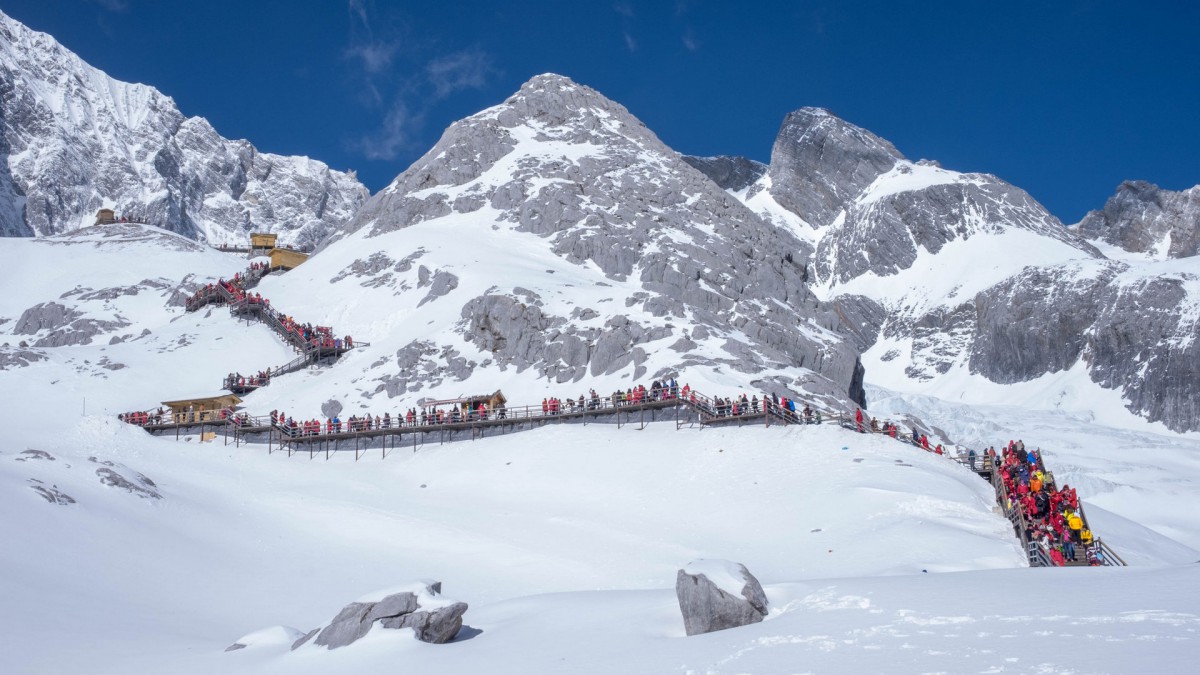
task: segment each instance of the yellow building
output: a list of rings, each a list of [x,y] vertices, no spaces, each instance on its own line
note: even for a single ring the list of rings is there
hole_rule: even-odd
[[[161,402],[171,410],[171,420],[175,423],[208,423],[225,421],[221,415],[221,410],[231,409],[243,401],[237,395],[229,393],[223,393],[218,395]]]
[[[306,261],[308,255],[291,249],[281,248],[273,248],[269,253],[271,261],[271,268],[288,270],[292,269]]]
[[[431,407],[437,407],[450,405],[459,408],[464,415],[469,411],[477,409],[480,403],[485,404],[489,413],[506,404],[507,399],[500,389],[491,394],[483,394],[428,402],[424,405]]]
[[[251,248],[258,249],[265,249],[269,250],[275,248],[277,240],[277,235],[273,233],[252,233],[250,234],[251,244]]]

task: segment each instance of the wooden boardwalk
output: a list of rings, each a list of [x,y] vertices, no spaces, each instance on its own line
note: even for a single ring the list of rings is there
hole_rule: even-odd
[[[415,452],[428,443],[471,440],[535,429],[551,424],[604,424],[643,429],[648,423],[672,421],[678,430],[687,427],[764,427],[831,423],[859,433],[880,433],[921,450],[930,451],[906,435],[883,432],[857,422],[854,415],[842,411],[815,410],[809,416],[765,398],[751,403],[714,399],[686,387],[682,391],[664,387],[641,399],[623,400],[615,396],[576,401],[564,400],[565,409],[548,409],[545,402],[540,406],[503,407],[483,412],[456,410],[434,418],[423,413],[411,420],[396,417],[381,425],[371,416],[343,421],[334,429],[318,424],[315,431],[299,422],[289,427],[287,420],[236,412],[230,409],[182,420],[151,414],[141,426],[152,435],[220,434],[225,442],[266,444],[269,454],[281,451],[289,455],[306,454],[311,458],[353,451],[356,461],[377,450],[383,459],[398,449],[410,448]],[[227,304],[232,315],[264,322],[292,346],[300,356],[287,364],[267,370],[265,377],[226,377],[225,388],[247,392],[270,383],[271,379],[315,364],[333,362],[352,347],[332,339],[328,328],[314,344],[289,327],[268,302],[253,302],[216,283],[211,292],[189,299],[186,309],[192,312],[210,304]],[[984,452],[970,458],[944,455],[992,483],[996,493],[998,508],[1011,522],[1032,566],[1049,566],[1053,564],[1028,529],[1029,520],[1007,490],[991,454]],[[243,290],[251,288],[271,270],[260,268],[250,269],[239,281]],[[1093,543],[1103,553],[1103,565],[1126,564],[1098,538]],[[1067,564],[1089,564],[1076,558]],[[1053,485],[1053,475],[1047,472],[1048,484]]]

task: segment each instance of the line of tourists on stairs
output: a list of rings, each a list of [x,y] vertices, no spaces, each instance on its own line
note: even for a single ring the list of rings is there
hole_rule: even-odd
[[[1072,561],[1085,561],[1093,566],[1103,564],[1103,551],[1094,542],[1093,534],[1086,524],[1075,489],[1065,484],[1060,489],[1055,484],[1053,475],[1046,471],[1040,450],[1027,451],[1023,442],[1018,440],[1005,445],[996,461],[1002,483],[1006,510],[1016,509],[1020,515],[1020,522],[1029,540],[1037,543],[1055,565],[1060,566]],[[987,451],[995,458],[995,449]]]

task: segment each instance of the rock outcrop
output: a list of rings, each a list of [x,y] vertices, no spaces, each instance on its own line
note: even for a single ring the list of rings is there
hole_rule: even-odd
[[[1100,385],[1123,392],[1128,409],[1148,420],[1160,422],[1175,431],[1190,431],[1200,426],[1200,400],[1191,393],[1200,369],[1200,272],[1156,273],[1152,268],[1115,261],[1085,261],[1047,268],[1031,268],[979,294],[976,299],[977,317],[969,368],[999,383],[1023,382],[1047,373],[1067,370],[1083,361],[1092,379]]]
[[[722,189],[733,192],[744,190],[764,175],[768,167],[764,164],[745,157],[732,156],[699,157],[686,155],[681,158],[690,165],[703,173],[716,183]]]
[[[1128,181],[1122,183],[1102,209],[1089,212],[1073,229],[1089,240],[1102,241],[1132,253],[1140,253],[1156,259],[1192,257],[1200,253],[1200,186],[1177,192],[1163,189],[1144,181]]]
[[[441,582],[412,585],[405,590],[396,590],[363,598],[347,605],[323,628],[315,629],[296,641],[292,646],[292,651],[311,641],[318,646],[334,649],[347,646],[362,638],[377,624],[386,629],[412,628],[417,639],[426,642],[439,644],[451,641],[462,627],[462,617],[468,608],[466,603],[447,600],[440,595]]]
[[[118,216],[152,224],[192,238],[212,242],[243,242],[250,231],[278,232],[282,244],[313,245],[346,221],[369,195],[352,173],[335,171],[315,160],[262,153],[245,140],[225,140],[202,117],[185,118],[171,98],[148,86],[115,81],[89,65],[46,34],[37,33],[0,12],[0,236],[41,236],[65,232],[94,223],[98,208],[113,208]]]
[[[893,168],[903,157],[891,143],[861,128],[848,123],[822,108],[801,108],[787,115],[774,143],[768,173],[771,179],[771,194],[777,203],[800,216],[815,228],[829,225],[841,211],[879,176]]]
[[[677,573],[676,592],[687,635],[696,635],[761,622],[767,614],[768,602],[765,593],[757,579],[741,564],[723,560],[695,560]]]

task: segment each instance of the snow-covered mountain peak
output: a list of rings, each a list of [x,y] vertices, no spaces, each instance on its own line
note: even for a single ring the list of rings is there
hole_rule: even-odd
[[[0,13],[0,203],[0,236],[39,236],[65,232],[93,223],[98,208],[113,208],[118,215],[210,242],[243,242],[250,231],[277,232],[284,243],[312,245],[340,226],[367,197],[367,191],[351,174],[335,171],[313,159],[260,153],[248,141],[223,139],[203,117],[185,118],[170,97],[147,85],[118,82],[91,66],[49,36],[32,30]]]
[[[798,109],[786,116],[773,146],[769,172],[771,179],[771,193],[774,200],[815,227],[822,227],[833,222],[845,204],[904,157],[891,143],[834,115],[825,109],[811,107]]]
[[[1200,254],[1200,186],[1177,192],[1163,189],[1144,181],[1126,181],[1121,184],[1102,210],[1091,211],[1072,229],[1081,236],[1105,248],[1111,256],[1158,260],[1189,257]]]
[[[930,161],[907,161],[890,143],[821,109],[804,108],[789,115],[779,132],[768,173],[746,189],[729,191],[767,221],[807,243],[807,275],[819,297],[836,305],[849,333],[855,337],[873,381],[897,389],[916,387],[955,399],[1002,386],[1023,386],[1032,381],[1071,382],[1081,372],[1098,388],[1117,389],[1131,412],[1179,431],[1198,428],[1200,415],[1184,382],[1195,373],[1195,271],[1189,265],[1146,267],[1146,258],[1194,256],[1200,233],[1200,187],[1175,194],[1145,183],[1126,183],[1101,211],[1094,211],[1074,228],[1067,228],[1028,193],[990,174],[953,172]],[[1133,266],[1106,260],[1098,246],[1111,256],[1127,259]]]
[[[303,293],[346,295],[345,284],[361,285],[376,306],[403,307],[419,330],[389,331],[387,362],[400,352],[395,373],[371,373],[393,395],[458,383],[470,375],[472,382],[537,392],[549,382],[593,381],[618,384],[675,374],[705,381],[808,389],[839,404],[859,397],[857,356],[838,333],[840,320],[808,292],[799,260],[805,246],[791,234],[768,225],[665,145],[622,106],[563,77],[542,75],[502,103],[453,124],[434,147],[363,208],[339,240],[332,241],[304,266],[313,282]],[[362,324],[359,334],[373,343],[382,326]],[[525,376],[499,375],[512,366]]]

